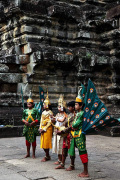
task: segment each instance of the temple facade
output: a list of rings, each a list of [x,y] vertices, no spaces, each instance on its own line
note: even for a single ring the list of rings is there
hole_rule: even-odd
[[[57,101],[60,94],[64,94],[64,97],[67,102],[75,99],[78,90],[78,86],[82,83],[87,87],[87,83],[89,78],[92,80],[96,88],[99,98],[104,102],[112,116],[116,117],[120,117],[120,44],[119,40],[120,32],[120,2],[117,0],[36,0],[1,0],[0,3],[0,124],[20,125],[21,123],[22,104],[21,95],[21,86],[24,93],[24,99],[27,100],[30,89],[32,92],[32,96],[35,102],[39,102],[39,84],[45,91],[48,89],[50,99],[54,107],[57,107]]]

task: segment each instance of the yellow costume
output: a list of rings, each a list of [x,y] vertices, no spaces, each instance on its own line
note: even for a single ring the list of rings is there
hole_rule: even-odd
[[[41,119],[41,122],[40,129],[43,129],[45,132],[41,134],[41,143],[40,148],[47,149],[52,149],[52,135],[53,129],[51,123],[50,115],[54,115],[53,114],[51,110],[47,111],[45,111],[47,110],[43,111]]]
[[[53,130],[52,123],[50,117],[50,115],[53,115],[52,111],[48,109],[48,110],[43,111],[41,118],[40,127],[40,129],[44,130],[46,132],[42,133],[41,134],[41,143],[40,148],[47,149],[52,149],[52,134]],[[47,96],[44,102],[45,105],[46,103],[47,109],[49,104],[50,106],[50,102],[48,97],[48,93],[47,91]]]

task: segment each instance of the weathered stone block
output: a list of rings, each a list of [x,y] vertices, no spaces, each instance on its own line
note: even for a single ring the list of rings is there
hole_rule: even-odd
[[[3,64],[28,64],[29,62],[29,56],[27,55],[18,55],[20,56],[14,55],[8,55],[0,57],[0,63]]]
[[[21,34],[20,27],[16,27],[14,30],[13,35],[14,38],[20,35]]]
[[[9,71],[9,67],[8,66],[4,64],[0,64],[0,72],[8,72]]]
[[[120,5],[119,5],[115,7],[114,7],[107,12],[106,17],[108,19],[115,18],[113,17],[120,16]]]
[[[110,58],[109,57],[101,56],[102,57],[97,57],[97,64],[101,65],[104,64],[109,64],[110,62]]]
[[[22,77],[21,74],[17,74],[16,72],[16,74],[6,73],[0,73],[0,82],[4,82],[8,83],[6,82],[11,83],[17,83],[22,81]]]
[[[23,55],[24,54],[28,54],[32,53],[32,51],[31,44],[29,43],[25,45],[24,46],[22,50]]]
[[[1,92],[9,92],[16,93],[17,89],[17,84],[18,83],[14,84],[15,83],[11,84],[10,83],[6,84],[4,83],[3,85],[1,82],[0,91]]]
[[[27,65],[21,65],[20,68],[21,71],[25,73],[27,73]]]
[[[40,63],[42,59],[42,56],[41,51],[39,51],[32,53],[30,56],[30,60],[35,63]]]
[[[30,62],[30,58],[29,55],[19,55],[18,57],[17,64],[28,64]]]
[[[22,50],[20,46],[16,45],[15,44],[15,49],[16,55],[21,55],[22,54]]]

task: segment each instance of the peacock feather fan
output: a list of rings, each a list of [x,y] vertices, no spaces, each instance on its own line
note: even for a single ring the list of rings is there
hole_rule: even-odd
[[[85,101],[84,114],[82,130],[85,134],[93,130],[93,129],[97,131],[100,130],[104,129],[105,127],[109,127],[115,125],[119,123],[116,119],[111,118],[106,107],[101,101],[98,97],[95,87],[91,80],[89,79],[88,83],[87,92],[85,97]]]
[[[42,111],[44,99],[44,92],[43,88],[39,86],[39,92],[40,102],[39,103],[35,103],[35,107],[33,108],[36,108],[41,116],[42,112]]]
[[[81,89],[80,94],[82,98],[84,103],[85,103],[86,90],[85,86],[82,84],[81,85]]]

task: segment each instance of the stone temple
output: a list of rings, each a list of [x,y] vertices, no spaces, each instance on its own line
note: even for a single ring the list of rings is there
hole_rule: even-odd
[[[58,98],[61,93],[64,94],[65,99],[67,102],[75,98],[78,90],[78,86],[82,83],[87,87],[87,83],[89,78],[92,80],[95,86],[99,97],[106,105],[111,115],[115,117],[120,117],[120,34],[120,0],[0,0],[0,124],[21,125],[21,119],[22,108],[21,97],[21,86],[23,89],[25,101],[28,97],[29,92],[31,89],[33,98],[37,103],[39,100],[39,85],[43,88],[45,92],[48,87],[49,97],[54,107],[56,107]]]

